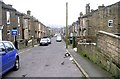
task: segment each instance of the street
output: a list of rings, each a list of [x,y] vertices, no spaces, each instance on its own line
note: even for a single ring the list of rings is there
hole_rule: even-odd
[[[66,53],[65,45],[64,41],[60,42],[56,42],[56,37],[52,37],[54,38],[51,38],[51,44],[50,44],[47,46],[39,46],[39,45],[32,48],[33,47],[26,48],[22,50],[20,50],[20,69],[18,71],[14,71],[10,70],[10,71],[3,75],[3,77],[81,77],[83,76],[79,69],[77,67],[73,62],[68,59],[71,57],[64,58],[64,54]]]

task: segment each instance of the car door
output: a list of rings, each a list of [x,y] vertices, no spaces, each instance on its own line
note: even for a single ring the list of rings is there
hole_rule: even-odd
[[[15,60],[15,56],[16,52],[15,54],[16,50],[14,50],[14,48],[11,43],[7,42],[4,43],[4,44],[7,50],[8,58],[9,68],[12,68],[14,66]]]
[[[0,43],[0,75],[8,70],[9,66],[8,59],[8,53],[7,55],[6,50],[4,45],[1,41]]]

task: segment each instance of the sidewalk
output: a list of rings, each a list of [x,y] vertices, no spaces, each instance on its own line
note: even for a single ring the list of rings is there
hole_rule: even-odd
[[[85,76],[86,77],[90,78],[91,77],[103,77],[101,78],[105,77],[103,78],[107,79],[105,78],[109,79],[113,76],[112,75],[106,71],[95,64],[89,60],[81,56],[76,52],[72,49],[70,48],[68,48],[68,52],[71,54],[74,59],[76,64],[80,69]]]

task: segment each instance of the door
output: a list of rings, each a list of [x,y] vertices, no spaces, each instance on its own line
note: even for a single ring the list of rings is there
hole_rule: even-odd
[[[14,66],[15,62],[15,56],[16,52],[15,54],[16,49],[15,51],[14,48],[11,43],[7,42],[4,43],[4,44],[7,50],[8,58],[9,68],[12,68]]]

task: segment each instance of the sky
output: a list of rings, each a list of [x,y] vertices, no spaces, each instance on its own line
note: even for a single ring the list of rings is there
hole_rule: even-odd
[[[31,15],[38,19],[41,22],[45,25],[47,26],[56,27],[62,27],[66,25],[66,2],[68,2],[68,25],[70,25],[74,22],[77,21],[79,16],[80,12],[84,12],[82,13],[85,14],[85,8],[86,4],[90,3],[90,8],[95,10],[98,9],[98,6],[104,4],[106,6],[113,4],[119,1],[120,1],[120,0],[3,0],[4,3],[13,5],[13,9],[14,8],[18,11],[22,13],[27,13],[27,10],[30,10],[31,11]]]

